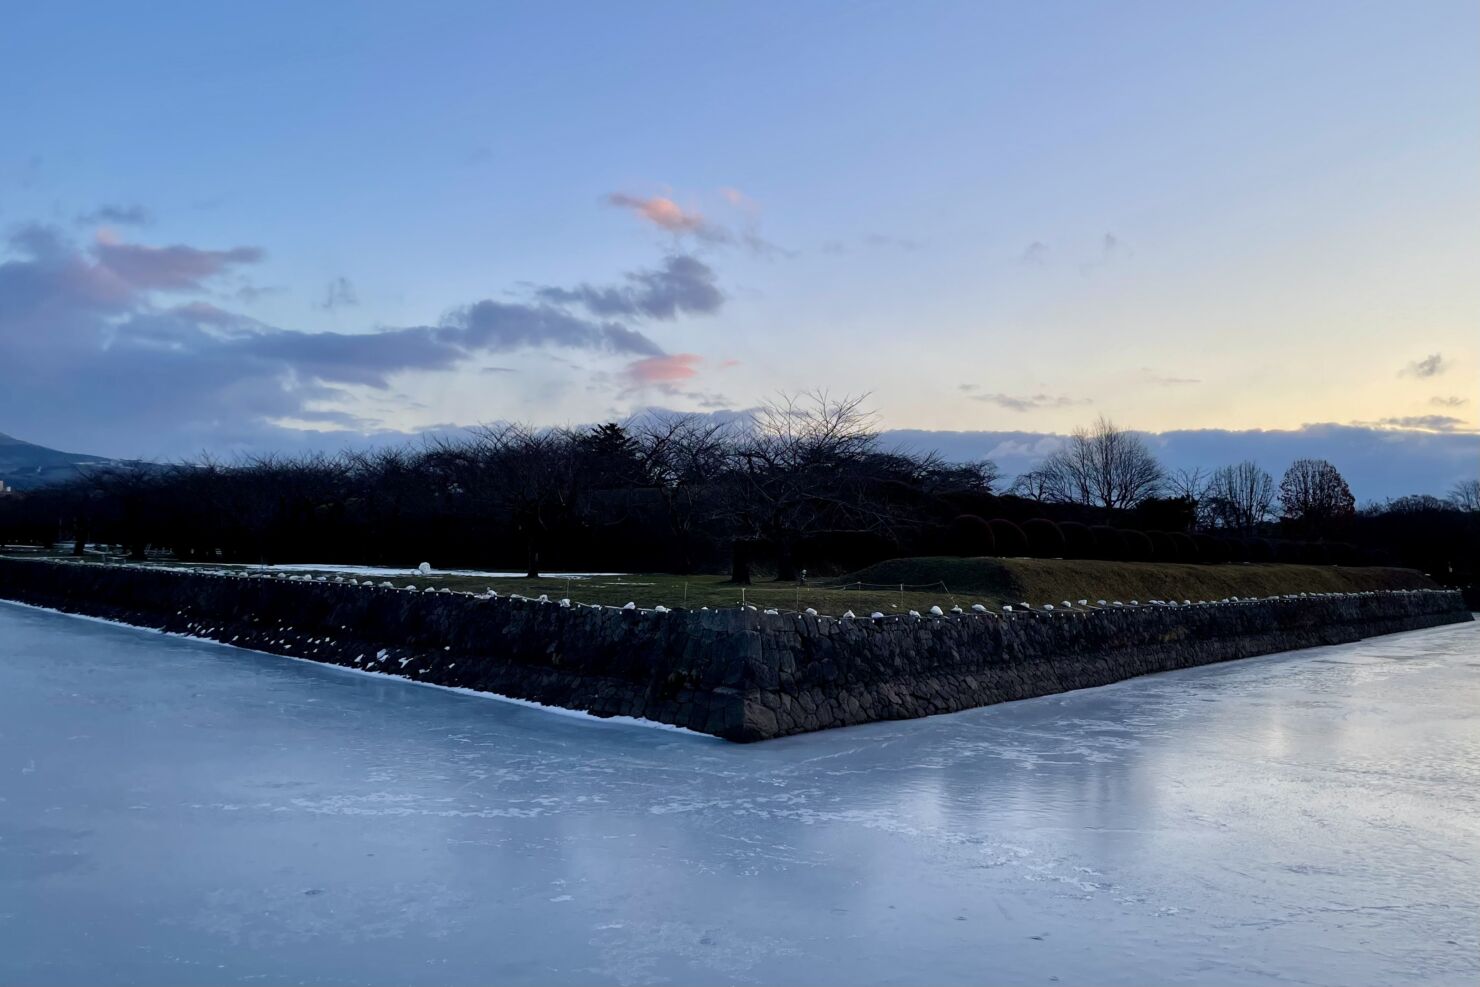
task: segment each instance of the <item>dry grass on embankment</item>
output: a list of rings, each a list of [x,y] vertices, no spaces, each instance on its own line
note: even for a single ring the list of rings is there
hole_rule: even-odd
[[[1096,599],[1128,601],[1157,599],[1202,600],[1301,593],[1433,588],[1436,584],[1417,570],[1387,567],[1348,567],[1281,564],[1226,564],[1212,565],[1084,560],[967,558],[931,558],[891,560],[872,566],[839,580],[871,586],[890,584],[924,584],[938,579],[954,594],[980,596],[998,602],[1056,603],[1063,600]]]
[[[534,579],[439,574],[378,576],[373,581],[474,592],[496,589],[501,595],[568,597],[582,603],[621,606],[630,601],[641,607],[734,607],[742,601],[759,607],[792,610],[813,608],[823,614],[896,612],[981,603],[991,608],[1027,602],[1035,606],[1067,600],[1210,600],[1306,592],[1338,592],[1435,587],[1429,579],[1414,569],[1258,564],[1195,565],[1074,560],[923,557],[886,561],[837,579],[812,579],[805,587],[789,582],[759,581],[742,589],[721,575],[632,574],[578,578],[546,577]],[[325,569],[321,573],[331,580],[337,574]]]

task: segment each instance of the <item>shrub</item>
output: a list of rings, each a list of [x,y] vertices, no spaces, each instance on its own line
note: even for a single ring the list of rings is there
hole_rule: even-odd
[[[1302,552],[1299,544],[1286,540],[1281,540],[1274,543],[1273,550],[1274,561],[1287,564],[1298,563],[1302,561]]]
[[[1081,559],[1094,557],[1094,541],[1088,526],[1078,522],[1067,521],[1058,523],[1059,530],[1064,542],[1063,558]]]
[[[1126,556],[1126,546],[1120,530],[1106,525],[1095,525],[1090,528],[1090,532],[1093,542],[1095,558],[1114,561],[1123,560]]]
[[[1005,519],[998,518],[990,521],[989,524],[995,544],[995,554],[1002,557],[1019,557],[1028,554],[1028,543],[1023,530],[1017,525]]]
[[[978,515],[964,514],[953,519],[949,526],[948,537],[951,553],[960,556],[983,556],[995,554],[995,542],[992,526]]]
[[[1224,539],[1205,534],[1199,534],[1193,539],[1201,562],[1209,564],[1215,564],[1227,562],[1231,557],[1231,544]]]
[[[1243,545],[1245,560],[1252,563],[1266,563],[1275,561],[1276,555],[1274,544],[1267,539],[1259,538],[1251,538],[1244,541]]]
[[[1126,548],[1124,559],[1135,561],[1147,561],[1153,558],[1153,546],[1150,538],[1143,532],[1127,529],[1120,532]]]
[[[1329,563],[1328,551],[1325,544],[1318,542],[1303,542],[1299,544],[1300,561],[1306,564],[1317,565],[1323,565]]]
[[[1153,531],[1145,533],[1151,545],[1152,551],[1151,559],[1161,562],[1175,562],[1179,561],[1178,549],[1169,532],[1161,531]]]
[[[1022,531],[1026,538],[1030,554],[1039,558],[1059,558],[1064,556],[1065,540],[1057,524],[1045,518],[1035,518],[1027,521],[1022,525]]]
[[[1182,532],[1172,532],[1171,537],[1173,542],[1177,549],[1178,560],[1184,563],[1197,563],[1202,561],[1200,548],[1192,537]]]

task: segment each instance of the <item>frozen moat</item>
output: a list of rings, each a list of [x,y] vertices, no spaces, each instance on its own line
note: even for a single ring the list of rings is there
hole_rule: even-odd
[[[896,724],[884,723],[743,746],[679,732],[594,721],[377,677],[0,603],[0,983],[1146,983],[1473,983],[1480,977],[1480,624],[1468,624],[1137,679],[1099,689]]]

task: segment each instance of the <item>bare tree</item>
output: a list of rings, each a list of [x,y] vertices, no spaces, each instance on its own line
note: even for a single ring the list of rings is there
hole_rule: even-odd
[[[796,550],[803,537],[823,533],[874,531],[887,527],[894,516],[869,467],[879,453],[873,414],[863,409],[864,396],[835,399],[821,392],[781,397],[763,406],[733,445],[718,511],[737,536],[731,577],[742,583],[750,581],[747,542],[768,542],[777,552],[779,580],[795,577]]]
[[[1049,471],[1040,468],[1028,471],[1016,477],[1008,489],[1008,493],[1040,503],[1056,499],[1059,488],[1055,478]]]
[[[714,482],[726,470],[735,427],[731,422],[700,415],[651,413],[629,423],[636,440],[638,458],[644,479],[661,498],[675,546],[680,569],[684,572],[693,571],[693,546],[698,526],[710,511],[710,496]]]
[[[1458,482],[1452,487],[1447,499],[1449,503],[1454,509],[1467,513],[1480,513],[1480,479],[1469,479]]]
[[[1324,535],[1336,524],[1353,516],[1355,512],[1355,500],[1346,481],[1331,463],[1323,459],[1301,459],[1295,461],[1285,473],[1280,483],[1279,496],[1282,517],[1297,532],[1307,537]]]
[[[1273,477],[1251,460],[1233,465],[1225,466],[1213,471],[1207,484],[1206,493],[1210,518],[1218,526],[1249,534],[1271,517],[1275,498]]]
[[[1046,500],[1074,503],[1102,509],[1108,517],[1113,511],[1131,508],[1158,493],[1164,484],[1164,474],[1158,462],[1139,435],[1119,428],[1102,416],[1092,427],[1075,429],[1064,446],[1047,457],[1035,473]]]
[[[543,551],[556,532],[571,527],[582,513],[588,489],[580,455],[580,436],[567,429],[536,429],[519,423],[475,427],[470,444],[445,447],[465,492],[500,517],[506,518],[524,544],[528,578],[538,578]]]

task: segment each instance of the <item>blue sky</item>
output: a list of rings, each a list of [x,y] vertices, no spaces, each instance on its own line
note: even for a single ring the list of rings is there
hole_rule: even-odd
[[[1405,471],[1391,485],[1435,490],[1476,469],[1480,234],[1480,9],[1471,3],[1034,4],[306,4],[33,6],[9,12],[0,48],[0,84],[9,95],[0,133],[0,351],[12,382],[0,402],[0,431],[59,447],[141,456],[326,444],[510,417],[553,424],[621,417],[639,408],[742,409],[786,389],[868,392],[889,429],[960,433],[1057,435],[1102,413],[1148,433],[1218,429],[1245,437],[1227,446],[1283,466],[1265,431],[1314,436],[1317,424],[1357,430]]]

